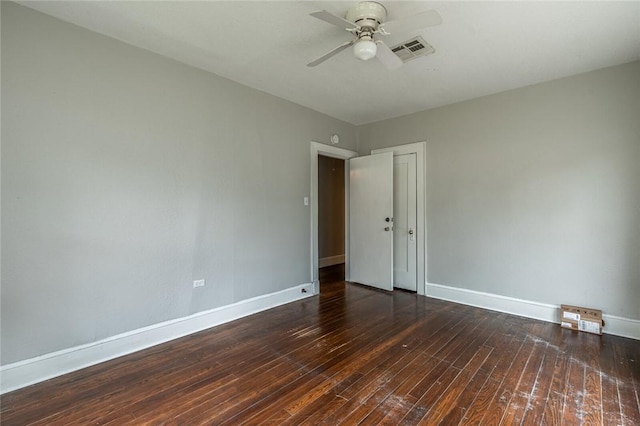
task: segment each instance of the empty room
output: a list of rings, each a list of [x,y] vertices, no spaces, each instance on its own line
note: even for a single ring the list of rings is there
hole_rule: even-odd
[[[387,425],[640,425],[640,1],[551,1],[290,1],[1,1],[0,420],[1,425],[144,424]]]

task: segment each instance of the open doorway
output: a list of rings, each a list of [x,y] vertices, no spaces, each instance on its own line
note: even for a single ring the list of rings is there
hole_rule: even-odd
[[[345,163],[343,159],[319,155],[318,160],[318,261],[320,285],[337,281],[345,281],[345,262],[346,258],[345,243]]]
[[[349,281],[349,241],[347,236],[349,233],[349,226],[348,222],[349,214],[349,207],[347,201],[349,198],[349,183],[347,179],[349,171],[349,165],[345,160],[356,157],[357,152],[315,142],[311,142],[310,147],[311,177],[311,242],[310,277],[314,287],[314,294],[320,294],[319,265],[319,228],[318,224],[319,220],[319,203],[318,199],[319,189],[318,177],[319,179],[318,165],[321,157],[334,158],[338,160],[342,160],[344,181],[343,179],[343,195],[344,205],[343,212],[344,216],[343,220],[344,228],[344,279]]]
[[[396,158],[410,154],[415,154],[416,207],[410,209],[416,213],[416,221],[415,228],[408,226],[403,231],[400,225],[399,232],[415,238],[416,250],[416,261],[415,266],[407,266],[412,269],[416,268],[416,288],[411,289],[421,295],[426,295],[426,267],[427,263],[426,242],[426,175],[425,171],[426,155],[426,142],[419,142],[374,150],[370,154],[376,154],[386,152],[392,152]],[[320,289],[319,271],[318,198],[318,164],[320,156],[345,160],[351,159],[359,156],[356,152],[312,141],[310,146],[311,180],[311,205],[310,277],[314,287],[314,293],[319,295]],[[345,237],[344,241],[345,265],[345,281],[350,281],[352,273],[351,245],[349,237],[350,231],[350,195],[351,189],[348,177],[350,173],[350,162],[344,160],[344,184],[345,214],[344,229]]]

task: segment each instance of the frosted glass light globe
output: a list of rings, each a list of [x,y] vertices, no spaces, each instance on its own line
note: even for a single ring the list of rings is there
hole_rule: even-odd
[[[354,44],[353,49],[355,57],[362,60],[368,60],[376,56],[377,46],[375,42],[371,40],[360,40]]]

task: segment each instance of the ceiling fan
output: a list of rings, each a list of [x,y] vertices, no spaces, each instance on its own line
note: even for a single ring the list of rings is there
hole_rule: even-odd
[[[326,54],[306,65],[312,67],[316,66],[353,45],[354,56],[359,59],[366,60],[376,57],[389,69],[395,69],[401,66],[403,62],[382,40],[378,39],[379,36],[386,36],[398,31],[410,32],[427,27],[441,24],[442,20],[438,12],[434,10],[424,11],[408,17],[396,20],[386,21],[387,15],[386,9],[382,4],[372,1],[362,1],[346,11],[345,19],[324,10],[309,14],[316,18],[337,26],[353,34],[356,38],[338,46]]]

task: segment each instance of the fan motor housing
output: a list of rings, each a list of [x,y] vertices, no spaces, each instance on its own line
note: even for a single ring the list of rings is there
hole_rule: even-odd
[[[345,17],[348,21],[356,23],[361,27],[365,28],[369,27],[370,28],[376,29],[378,25],[385,21],[387,16],[386,8],[382,4],[372,1],[363,1],[348,10]]]

